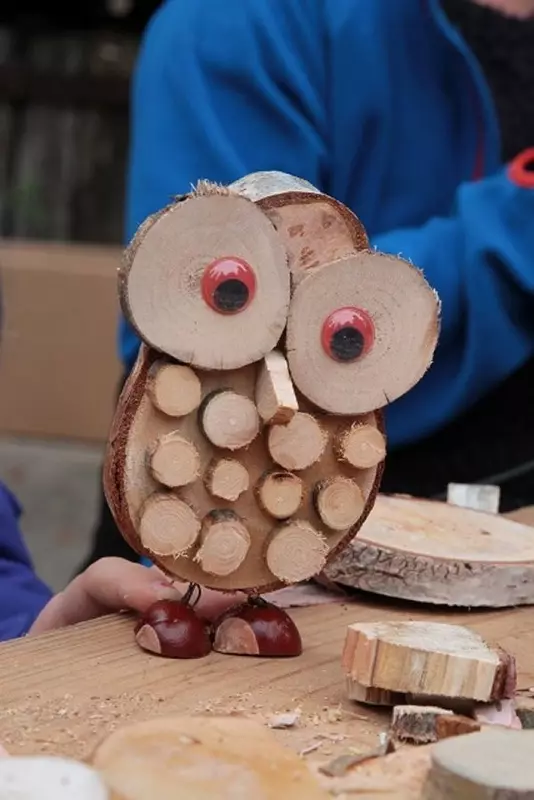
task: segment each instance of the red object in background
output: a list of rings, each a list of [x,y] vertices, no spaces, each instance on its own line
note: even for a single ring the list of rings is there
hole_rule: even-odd
[[[534,188],[534,146],[519,154],[510,164],[508,170],[508,175],[510,180],[521,188]]]

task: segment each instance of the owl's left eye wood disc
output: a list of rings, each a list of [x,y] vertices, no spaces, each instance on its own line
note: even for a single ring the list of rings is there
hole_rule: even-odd
[[[214,190],[212,194],[195,194],[167,209],[141,228],[129,250],[120,277],[121,303],[124,314],[143,340],[152,347],[185,364],[204,369],[235,369],[258,361],[275,347],[286,325],[290,295],[290,274],[284,244],[267,216],[253,202],[235,195]]]

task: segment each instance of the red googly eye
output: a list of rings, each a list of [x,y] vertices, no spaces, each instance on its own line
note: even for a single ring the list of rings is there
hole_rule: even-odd
[[[234,257],[227,257],[216,260],[207,266],[201,281],[201,288],[204,301],[215,311],[222,314],[235,314],[244,310],[250,303],[254,297],[256,286],[256,279],[251,266],[244,260]]]
[[[374,326],[371,318],[365,310],[354,307],[345,307],[332,312],[325,321],[322,328],[321,339],[323,348],[327,355],[334,360],[344,363],[351,363],[369,352],[374,342]]]

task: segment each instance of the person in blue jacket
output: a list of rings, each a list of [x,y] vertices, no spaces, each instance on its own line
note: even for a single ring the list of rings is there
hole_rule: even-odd
[[[129,240],[142,220],[203,178],[228,183],[257,170],[279,170],[298,175],[345,203],[362,219],[377,249],[411,259],[425,274],[442,299],[442,332],[433,367],[414,389],[386,409],[389,450],[382,490],[441,497],[449,481],[498,483],[502,489],[503,511],[534,500],[534,32],[534,0],[165,0],[153,16],[143,39],[133,83],[126,235]],[[124,548],[105,505],[89,562],[100,554],[118,551],[133,558]],[[140,342],[124,320],[120,322],[120,351],[126,375],[134,363]]]

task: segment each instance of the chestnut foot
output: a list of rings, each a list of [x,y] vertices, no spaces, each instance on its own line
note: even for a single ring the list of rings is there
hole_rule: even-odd
[[[144,650],[169,658],[186,659],[201,658],[209,654],[212,649],[209,625],[199,617],[194,609],[193,597],[198,589],[197,600],[200,594],[199,588],[192,584],[182,599],[177,601],[160,601],[153,604],[139,619],[135,629],[135,637],[138,645]]]
[[[289,615],[283,610],[259,597],[252,597],[245,603],[234,608],[222,615],[214,625],[214,638],[213,649],[220,653],[236,655],[246,655],[264,657],[295,657],[301,655],[302,651],[301,637],[295,624]]]

